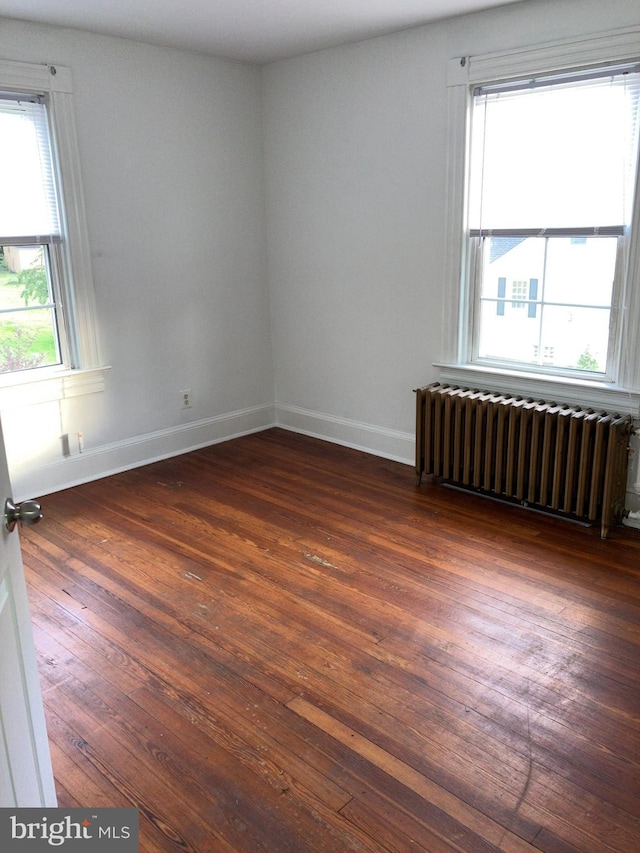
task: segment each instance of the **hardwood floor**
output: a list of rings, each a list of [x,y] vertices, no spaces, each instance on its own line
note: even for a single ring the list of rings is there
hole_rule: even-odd
[[[459,853],[632,853],[640,848],[640,535],[621,527],[604,543],[597,531],[427,483],[416,488],[412,468],[280,430],[270,430],[45,497],[43,522],[21,535],[60,806],[135,806],[140,809],[141,851],[331,853],[335,851]]]

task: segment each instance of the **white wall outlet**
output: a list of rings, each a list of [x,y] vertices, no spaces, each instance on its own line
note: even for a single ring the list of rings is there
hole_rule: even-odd
[[[181,409],[188,409],[192,407],[192,393],[190,389],[187,389],[180,392],[181,400]]]

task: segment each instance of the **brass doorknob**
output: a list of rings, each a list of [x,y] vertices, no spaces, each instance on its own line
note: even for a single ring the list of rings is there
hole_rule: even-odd
[[[38,501],[31,499],[15,504],[11,498],[7,498],[4,509],[4,520],[7,531],[12,532],[19,520],[22,525],[30,526],[38,522],[42,517],[41,505]]]

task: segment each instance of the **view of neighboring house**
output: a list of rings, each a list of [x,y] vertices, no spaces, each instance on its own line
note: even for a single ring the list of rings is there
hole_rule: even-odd
[[[497,358],[532,364],[605,371],[617,246],[617,237],[486,237],[481,300],[482,318],[478,354],[480,358]]]

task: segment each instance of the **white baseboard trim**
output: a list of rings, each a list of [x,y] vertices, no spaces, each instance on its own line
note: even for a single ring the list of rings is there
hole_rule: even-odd
[[[640,497],[633,489],[627,488],[626,494],[625,505],[626,510],[632,512],[636,512],[640,510]],[[626,526],[640,529],[640,519],[629,517],[623,518],[623,524]]]
[[[277,427],[413,466],[415,462],[415,438],[414,434],[384,428],[295,406],[276,403],[252,407],[162,430],[155,431],[88,450],[35,469],[24,465],[9,467],[15,500],[20,501],[32,497],[40,497],[114,474],[270,428]],[[638,495],[627,490],[626,509],[638,510],[640,504]],[[626,518],[624,525],[640,529],[640,519]]]
[[[389,429],[309,410],[295,406],[276,403],[275,408],[276,425],[282,428],[409,465],[415,465],[415,438],[414,434]]]
[[[260,405],[179,426],[152,432],[88,450],[46,465],[35,470],[26,466],[14,466],[10,471],[15,500],[20,501],[32,497],[39,497],[128,470],[273,427],[278,427],[408,465],[415,465],[415,438],[413,434],[379,427],[294,406],[277,403],[273,405]],[[640,505],[638,494],[627,490],[626,509],[637,510]],[[622,523],[640,530],[640,519],[628,518]]]
[[[275,413],[273,405],[261,405],[182,425],[145,434],[88,450],[60,460],[34,470],[25,466],[10,468],[15,500],[23,500],[32,497],[38,497],[188,452],[275,426]]]
[[[640,510],[640,495],[633,490],[635,489],[627,487],[626,494],[625,504],[626,508],[635,511]]]

